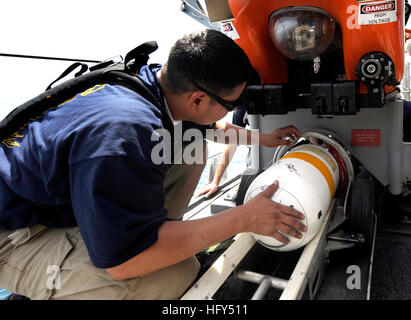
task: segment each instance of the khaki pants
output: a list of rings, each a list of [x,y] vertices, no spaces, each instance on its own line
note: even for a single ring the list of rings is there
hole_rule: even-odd
[[[119,281],[112,279],[104,269],[97,268],[92,265],[85,245],[77,227],[67,228],[50,228],[40,225],[30,227],[14,231],[0,230],[0,286],[12,292],[35,299],[179,299],[195,280],[200,267],[198,260],[194,257],[168,267],[137,278]],[[194,165],[173,165],[167,173],[165,182],[166,198],[165,206],[168,210],[170,219],[181,219],[184,214],[204,167],[200,164]]]

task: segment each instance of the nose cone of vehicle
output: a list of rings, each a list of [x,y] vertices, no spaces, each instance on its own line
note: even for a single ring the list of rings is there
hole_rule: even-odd
[[[270,235],[252,234],[257,242],[270,249],[276,251],[289,251],[297,249],[305,245],[313,239],[320,229],[333,198],[339,182],[339,168],[337,162],[329,151],[325,147],[311,144],[296,146],[255,178],[248,188],[243,202],[246,203],[257,196],[276,180],[280,183],[278,188],[270,199],[282,206],[292,207],[304,215],[304,219],[301,221],[307,228],[306,232],[301,233],[302,238],[299,238],[284,234],[281,229],[285,230],[279,225],[276,232],[283,233],[290,241],[285,245]],[[285,218],[284,213],[277,211],[275,216]]]
[[[320,55],[325,51],[334,37],[335,25],[335,20],[325,11],[319,8],[306,6],[299,6],[295,7],[284,8],[273,12],[269,18],[269,31],[271,39],[280,52],[288,58],[295,60],[311,60]]]

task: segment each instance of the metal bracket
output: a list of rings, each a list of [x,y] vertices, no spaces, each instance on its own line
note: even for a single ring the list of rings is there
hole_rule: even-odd
[[[327,240],[331,240],[338,241],[353,243],[360,244],[364,244],[365,242],[365,238],[363,234],[349,234],[339,231],[334,234],[327,236]]]
[[[279,300],[288,300],[301,299],[308,285],[311,300],[316,294],[323,277],[326,264],[325,248],[326,246],[326,234],[331,216],[335,213],[334,210],[335,201],[333,200],[320,229],[316,236],[306,245],[297,264],[289,280],[285,280],[260,274],[250,274],[250,271],[240,273],[247,278],[253,278],[255,283],[256,281],[261,284],[254,294],[253,299],[262,298],[271,286],[282,287],[283,292]],[[184,300],[210,300],[216,292],[238,265],[255,243],[255,238],[249,233],[244,233],[236,236],[236,241],[223,253],[197,282],[186,293],[181,299]]]
[[[209,29],[214,29],[220,31],[220,28],[218,24],[212,23],[209,22],[209,18],[208,16],[197,0],[182,0],[180,10]]]
[[[359,244],[361,244],[360,245],[365,243],[365,239],[364,235],[360,234],[356,234],[352,235],[348,234],[341,230],[338,231],[328,236],[327,237],[327,245],[325,249],[327,258],[330,252],[344,249],[351,248]]]
[[[240,270],[237,275],[237,278],[241,280],[248,281],[254,283],[259,284],[258,288],[255,292],[251,300],[262,300],[267,292],[271,288],[275,288],[283,290],[288,286],[288,280],[281,279],[276,277],[261,274],[246,270]]]

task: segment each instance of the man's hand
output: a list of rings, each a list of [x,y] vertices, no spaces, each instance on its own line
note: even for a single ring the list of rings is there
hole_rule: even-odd
[[[213,182],[204,186],[202,190],[197,192],[196,193],[194,196],[196,198],[204,194],[205,194],[205,198],[207,198],[211,196],[213,194],[218,190],[218,184]]]
[[[278,188],[278,180],[276,182],[245,204],[243,206],[247,207],[246,214],[248,217],[249,231],[258,234],[272,237],[285,244],[289,243],[291,241],[284,235],[288,235],[299,239],[303,236],[301,232],[305,232],[307,230],[305,225],[298,220],[304,220],[304,215],[291,207],[272,201],[271,198]]]
[[[291,125],[281,128],[277,129],[269,133],[265,134],[261,134],[259,138],[260,140],[260,145],[271,148],[283,145],[291,145],[298,139],[302,136],[301,132],[296,128]]]
[[[245,204],[206,218],[177,221],[166,221],[158,228],[158,240],[150,247],[120,265],[106,269],[113,279],[122,280],[138,277],[182,261],[209,247],[214,244],[225,240],[239,233],[248,232],[270,236],[284,243],[290,242],[286,236],[301,237],[301,233],[306,231],[305,227],[299,220],[304,219],[303,215],[294,209],[272,201],[271,198],[278,188],[278,183],[275,183]]]

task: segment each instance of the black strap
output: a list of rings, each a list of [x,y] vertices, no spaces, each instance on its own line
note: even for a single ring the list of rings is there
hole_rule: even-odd
[[[124,62],[125,67],[128,71],[132,73],[136,73],[140,67],[147,64],[149,57],[151,53],[158,49],[157,42],[153,41],[149,41],[140,45],[126,54]]]
[[[120,71],[112,70],[114,71],[107,72],[104,77],[107,83],[111,84],[120,85],[126,87],[140,95],[144,98],[151,102],[154,106],[161,106],[162,104],[157,98],[147,87],[144,83],[137,75],[133,75],[123,72],[125,71]]]
[[[78,67],[81,66],[81,67],[80,71],[75,74],[75,77],[77,77],[81,75],[88,70],[88,65],[83,63],[77,62],[68,67],[62,74],[47,87],[46,91],[50,89],[51,89],[52,85],[58,81],[65,77],[73,71]]]
[[[87,72],[88,67],[86,64],[78,62],[73,64],[68,68],[54,81],[49,85],[46,91],[14,109],[0,122],[0,141],[19,129],[32,118],[42,114],[50,108],[54,107],[79,93],[84,91],[96,84],[106,83],[123,85],[136,92],[158,107],[164,105],[159,102],[157,98],[137,75],[130,70],[129,66],[122,63],[116,63],[106,66],[111,63],[104,62],[93,67],[93,71]],[[130,64],[133,70],[139,70],[141,66],[147,64],[149,54],[157,49],[157,43],[153,41],[142,44],[127,54],[125,61]],[[75,77],[53,87],[52,85],[72,72],[81,65],[81,70],[75,74]]]

